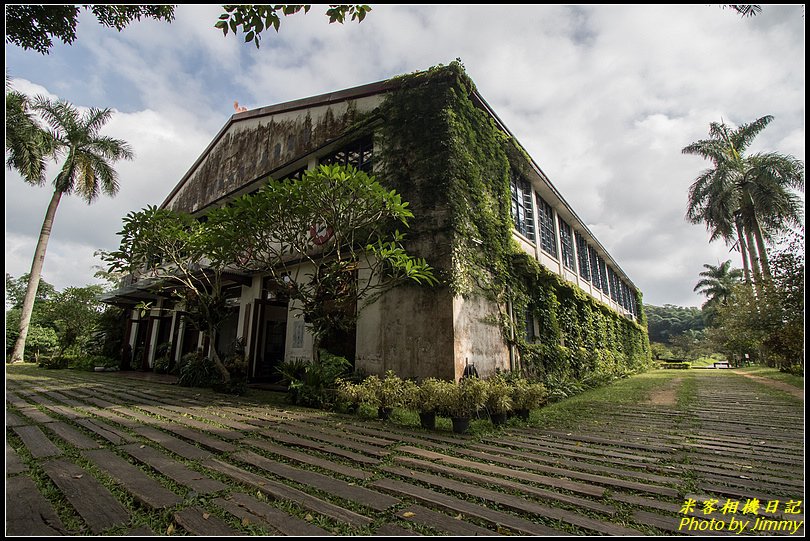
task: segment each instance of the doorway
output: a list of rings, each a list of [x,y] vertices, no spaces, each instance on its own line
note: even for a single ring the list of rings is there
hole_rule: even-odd
[[[256,331],[252,340],[253,364],[251,369],[252,381],[276,383],[282,378],[277,369],[284,361],[286,350],[287,318],[289,301],[256,299],[255,304],[253,327]]]

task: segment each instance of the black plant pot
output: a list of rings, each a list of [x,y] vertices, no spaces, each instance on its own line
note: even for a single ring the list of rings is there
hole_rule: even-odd
[[[520,419],[524,421],[529,421],[530,411],[529,409],[517,409],[519,410],[515,410],[515,415]]]
[[[500,413],[490,413],[490,419],[493,425],[497,426],[504,425],[507,419],[507,415],[505,411]]]
[[[393,408],[385,407],[379,407],[378,410],[378,418],[382,420],[388,420],[392,414]]]
[[[465,434],[469,429],[471,419],[468,417],[452,417],[451,419],[453,428],[453,432],[459,434]]]
[[[419,412],[420,421],[420,425],[422,428],[434,430],[435,429],[436,419],[436,412]]]

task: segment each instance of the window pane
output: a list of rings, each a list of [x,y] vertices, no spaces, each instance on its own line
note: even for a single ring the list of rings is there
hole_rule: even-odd
[[[562,258],[565,267],[569,268],[571,270],[576,271],[576,264],[574,256],[573,237],[571,227],[561,218],[559,218],[560,238]]]
[[[582,235],[578,232],[575,234],[580,277],[587,281],[591,281],[591,269],[589,260],[587,243]]]
[[[552,207],[537,193],[537,200],[539,212],[539,221],[541,244],[541,248],[546,252],[556,258],[558,254]]]
[[[510,185],[511,195],[511,208],[512,216],[516,230],[530,240],[535,240],[533,220],[533,213],[531,203],[531,191],[530,184],[525,180],[512,176]]]

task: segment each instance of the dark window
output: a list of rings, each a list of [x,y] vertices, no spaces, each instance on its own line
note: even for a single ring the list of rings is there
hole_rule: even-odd
[[[331,165],[351,165],[358,169],[370,174],[372,173],[373,163],[373,140],[371,135],[360,140],[351,143],[333,153],[321,158],[319,163]]]
[[[599,273],[598,256],[595,249],[591,246],[588,246],[589,261],[590,265],[592,279],[591,280],[592,284],[599,290],[603,289]]]
[[[558,217],[560,233],[560,240],[562,260],[565,267],[576,272],[576,263],[574,255],[574,250],[572,229],[563,219]]]
[[[597,255],[601,287],[602,292],[609,295],[609,284],[606,264],[603,258]]]
[[[539,223],[541,244],[541,248],[546,252],[556,258],[558,254],[552,207],[537,193],[537,198],[539,213]]]
[[[624,308],[629,311],[631,309],[630,298],[630,289],[628,285],[624,282],[622,282],[620,292],[621,290],[621,303]]]
[[[619,292],[618,294],[619,287],[618,285],[619,281],[618,276],[615,272],[611,267],[607,267],[608,271],[608,275],[610,287],[610,296],[614,301],[618,302],[619,298]]]
[[[534,342],[535,338],[536,338],[535,329],[534,315],[531,307],[527,307],[525,313],[525,337],[528,342]]]
[[[576,232],[575,235],[577,251],[579,271],[580,277],[587,281],[591,281],[591,274],[587,243],[585,239],[580,233]]]
[[[526,180],[516,178],[513,176],[511,180],[511,213],[517,231],[529,239],[535,241],[534,222],[531,197],[532,192],[530,185]]]

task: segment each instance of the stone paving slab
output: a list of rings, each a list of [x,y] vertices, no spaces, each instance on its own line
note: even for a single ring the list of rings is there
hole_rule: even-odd
[[[151,467],[182,485],[199,494],[212,494],[227,489],[226,485],[199,472],[193,470],[156,449],[146,445],[132,444],[121,448],[139,461]]]
[[[5,532],[6,536],[60,536],[65,534],[65,529],[50,503],[42,496],[33,481],[24,475],[6,479],[6,528]]]
[[[99,448],[101,444],[64,422],[50,422],[44,426],[72,446],[79,449],[94,449]]]
[[[284,512],[243,493],[235,493],[226,498],[219,498],[213,501],[218,506],[234,515],[245,522],[262,526],[277,534],[291,536],[327,536],[332,534],[319,527]]]
[[[220,461],[215,460],[207,462],[206,467],[226,475],[238,482],[249,486],[274,499],[293,501],[304,508],[341,522],[361,527],[366,526],[371,523],[372,519],[324,500],[300,490]]]
[[[86,456],[98,467],[122,485],[125,490],[131,494],[138,500],[149,507],[155,509],[160,509],[173,506],[181,502],[180,497],[164,487],[154,479],[148,476],[144,472],[121,457],[105,449],[85,451]]]
[[[22,461],[16,451],[6,442],[6,475],[11,476],[28,471],[28,466],[24,463]]]
[[[130,518],[130,514],[108,489],[99,483],[89,472],[70,462],[63,460],[54,460],[44,463],[42,466],[49,478],[54,482],[70,503],[87,524],[92,533],[98,534],[109,528],[126,524]]]
[[[13,428],[13,431],[19,436],[26,448],[34,458],[42,458],[59,456],[63,454],[62,450],[49,440],[42,430],[36,426],[18,426]]]
[[[211,536],[238,536],[246,534],[234,529],[223,521],[200,508],[196,507],[192,507],[175,513],[173,516],[176,522],[188,532],[193,535],[210,537]]]

